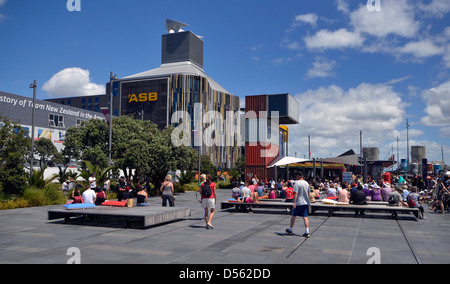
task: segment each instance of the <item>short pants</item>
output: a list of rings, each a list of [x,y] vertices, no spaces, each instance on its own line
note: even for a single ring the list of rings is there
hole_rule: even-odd
[[[292,212],[292,216],[298,217],[296,216],[304,217],[308,217],[309,205],[297,205],[295,209],[294,208]]]
[[[202,199],[202,208],[215,209],[215,199],[213,198],[206,198]]]

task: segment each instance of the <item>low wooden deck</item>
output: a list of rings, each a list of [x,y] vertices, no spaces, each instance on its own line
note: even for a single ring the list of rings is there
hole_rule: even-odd
[[[107,219],[117,221],[123,221],[126,227],[129,228],[133,222],[134,223],[141,227],[148,227],[181,219],[191,216],[191,211],[189,208],[167,207],[154,206],[144,207],[118,207],[100,206],[91,209],[69,210],[62,208],[54,208],[48,210],[48,220],[64,219],[65,223],[69,223],[71,218],[78,218],[83,217],[93,219]]]

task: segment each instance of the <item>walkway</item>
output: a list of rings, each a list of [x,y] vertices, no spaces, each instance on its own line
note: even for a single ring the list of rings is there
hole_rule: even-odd
[[[196,264],[206,263],[223,264],[295,264],[306,263],[319,264],[332,263],[355,264],[371,262],[413,264],[450,263],[450,214],[443,215],[432,213],[426,208],[427,220],[412,221],[409,217],[401,217],[398,222],[385,215],[368,214],[363,218],[354,218],[353,214],[339,213],[343,216],[329,218],[324,215],[315,215],[310,217],[312,236],[308,240],[300,237],[303,232],[303,222],[299,219],[293,231],[299,235],[287,236],[285,230],[289,223],[290,216],[276,211],[267,210],[263,212],[255,210],[255,214],[241,213],[218,209],[213,222],[214,230],[205,230],[201,208],[193,192],[177,195],[176,206],[192,208],[192,215],[188,219],[159,226],[144,230],[123,228],[123,223],[109,223],[101,225],[95,222],[75,221],[67,225],[60,221],[47,221],[47,207],[0,211],[0,263],[65,264],[69,260],[68,249],[74,247],[79,249],[81,263],[121,263]],[[231,194],[231,190],[219,190],[219,200],[227,200]],[[151,206],[160,206],[160,197],[150,199]]]

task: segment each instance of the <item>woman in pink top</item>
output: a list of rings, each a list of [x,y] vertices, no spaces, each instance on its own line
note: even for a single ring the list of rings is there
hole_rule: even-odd
[[[349,193],[347,189],[345,188],[341,188],[343,189],[339,190],[338,197],[338,202],[347,203],[349,203]]]

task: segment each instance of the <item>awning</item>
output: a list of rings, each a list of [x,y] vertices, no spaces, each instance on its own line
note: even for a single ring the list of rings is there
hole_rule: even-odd
[[[277,158],[267,167],[270,168],[277,166],[284,166],[286,165],[299,163],[311,161],[308,159],[304,159],[292,157],[287,157],[289,156],[283,157],[281,156]]]
[[[359,159],[359,155],[357,154],[353,155],[351,155],[341,156],[333,158],[326,158],[322,160],[325,162],[336,163],[340,163],[350,165],[360,165]]]

